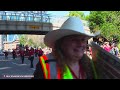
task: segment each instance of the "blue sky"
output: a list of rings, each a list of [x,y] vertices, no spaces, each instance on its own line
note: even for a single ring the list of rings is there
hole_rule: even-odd
[[[65,16],[69,14],[69,11],[47,11],[48,14],[51,14],[51,16]],[[81,11],[84,12],[85,15],[89,15],[90,11]]]
[[[8,42],[11,42],[18,38],[17,37],[18,35],[17,34],[8,34],[7,40],[8,40]],[[15,35],[16,35],[16,36]],[[14,36],[15,36],[15,37]]]

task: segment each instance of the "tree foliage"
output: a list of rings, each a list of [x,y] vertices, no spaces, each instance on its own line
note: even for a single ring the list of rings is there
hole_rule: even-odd
[[[26,35],[21,35],[20,37],[19,35],[19,40],[21,45],[25,45],[25,44],[27,41],[26,37],[24,36]]]
[[[101,31],[101,35],[108,39],[109,40],[111,40],[115,37],[120,40],[120,11],[91,11],[89,17],[88,16],[89,24],[89,25],[91,32],[95,32],[99,30]]]
[[[85,20],[85,16],[83,12],[77,11],[70,11],[68,16],[72,16],[79,17],[84,20]]]
[[[28,40],[28,45],[33,47],[34,45],[33,40],[31,39]]]
[[[21,44],[25,46],[26,45],[34,47],[39,47],[40,45],[43,49],[45,46],[43,42],[44,35],[23,35],[19,37],[20,43]]]

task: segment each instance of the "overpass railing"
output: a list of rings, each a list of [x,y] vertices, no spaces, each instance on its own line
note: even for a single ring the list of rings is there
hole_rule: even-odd
[[[50,16],[46,13],[41,11],[37,12],[39,11],[35,11],[38,13],[33,12],[33,13],[29,11],[0,11],[0,20],[14,21],[21,21],[32,22],[30,21],[35,22],[41,22],[50,23]]]
[[[50,23],[50,19],[49,14],[48,16],[45,12],[39,11],[34,12],[30,11],[0,11],[0,34],[37,34],[44,35],[50,31],[53,30],[53,26],[51,22]]]

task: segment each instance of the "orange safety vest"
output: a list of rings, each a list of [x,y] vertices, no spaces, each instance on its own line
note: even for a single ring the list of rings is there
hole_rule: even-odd
[[[45,79],[53,79],[53,77],[52,76],[53,74],[52,73],[54,73],[54,71],[57,73],[54,75],[55,76],[54,79],[73,79],[73,76],[69,68],[68,68],[68,66],[66,65],[66,72],[64,72],[64,74],[61,76],[60,69],[57,67],[57,64],[56,65],[53,65],[54,67],[52,68],[52,71],[50,67],[50,63],[49,62],[48,63],[45,62],[49,59],[47,57],[46,55],[44,55],[40,57],[39,61],[40,60],[40,63],[42,65],[42,70],[43,70],[44,77]],[[84,75],[83,75],[83,72],[82,72],[82,79]],[[55,69],[53,72],[53,69]],[[55,62],[56,63],[56,62]],[[56,71],[55,70],[56,70]]]
[[[48,59],[46,55],[42,55],[39,59],[40,63],[42,66],[42,68],[45,80],[46,79],[51,79],[51,74],[50,76],[51,73],[50,68],[50,64],[49,63],[45,63],[46,59],[47,61]],[[55,78],[60,79],[61,78],[60,71],[57,67],[57,71],[56,69],[57,73],[56,75],[58,76]]]

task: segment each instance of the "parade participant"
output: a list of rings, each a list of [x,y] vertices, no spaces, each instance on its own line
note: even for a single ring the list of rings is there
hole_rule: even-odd
[[[34,67],[33,63],[34,57],[34,49],[31,47],[29,51],[29,59],[31,63],[30,66],[30,68],[33,68]]]
[[[34,54],[35,52],[35,57],[39,56],[38,55],[38,48],[35,48]]]
[[[14,48],[12,52],[13,59],[17,58],[16,57],[16,52]]]
[[[28,56],[29,56],[29,46],[27,44],[25,47],[25,55]]]
[[[50,54],[41,56],[39,59],[39,63],[36,65],[36,69],[34,73],[34,79],[92,79],[94,78],[92,66],[91,66],[89,58],[84,54],[85,50],[86,50],[87,42],[88,39],[94,36],[99,35],[99,33],[94,34],[90,34],[86,33],[83,27],[83,23],[81,21],[78,17],[70,17],[64,22],[60,29],[51,31],[47,34],[46,35],[44,39],[44,43],[49,47],[52,48],[52,52]]]
[[[44,52],[43,51],[41,48],[38,48],[38,55],[39,57],[43,55]]]
[[[5,59],[8,59],[8,53],[5,49],[4,55],[5,53]]]
[[[20,51],[19,51],[22,62],[23,65],[24,62],[24,58],[25,52],[24,48],[21,48]]]

